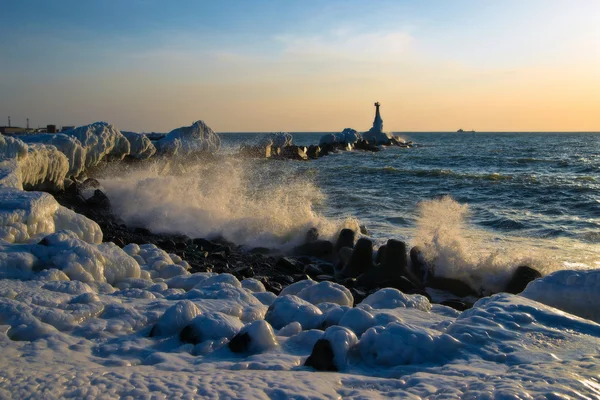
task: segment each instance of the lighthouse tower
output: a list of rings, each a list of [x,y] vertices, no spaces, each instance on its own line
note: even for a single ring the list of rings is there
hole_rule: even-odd
[[[375,117],[373,124],[372,131],[376,133],[380,133],[383,132],[383,121],[380,115],[380,111],[379,110],[380,104],[379,102],[375,102],[374,104],[376,108],[376,112]]]

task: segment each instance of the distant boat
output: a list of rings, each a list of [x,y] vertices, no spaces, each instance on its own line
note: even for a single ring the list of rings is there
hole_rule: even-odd
[[[459,129],[458,128],[457,133],[475,133],[475,131],[474,130],[468,131],[464,131],[463,129]]]

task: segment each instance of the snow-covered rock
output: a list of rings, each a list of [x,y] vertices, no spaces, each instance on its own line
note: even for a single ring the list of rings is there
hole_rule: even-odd
[[[312,304],[305,301],[293,295],[278,296],[277,298],[269,308],[265,316],[265,320],[271,324],[276,329],[280,329],[292,322],[299,322],[305,330],[317,328],[321,323],[323,316],[321,310]]]
[[[425,296],[419,295],[407,295],[396,289],[390,288],[384,288],[370,295],[361,302],[359,306],[367,305],[375,309],[413,308],[423,311],[428,312],[431,310],[431,304]]]
[[[271,133],[262,138],[259,142],[259,145],[265,146],[270,145],[281,148],[293,145],[293,136],[286,132],[278,132],[276,133]]]
[[[85,167],[89,168],[96,165],[107,156],[116,159],[122,159],[130,153],[130,148],[129,141],[123,136],[119,130],[112,125],[105,122],[97,122],[95,123],[83,126],[64,132],[65,135],[77,138],[81,144],[86,150]]]
[[[561,270],[553,273],[542,278],[532,281],[520,295],[578,316],[600,323],[600,270]]]
[[[129,142],[130,146],[130,151],[129,156],[141,160],[145,160],[151,157],[156,153],[156,149],[154,145],[151,141],[146,135],[134,132],[120,131],[126,138]]]
[[[86,166],[85,163],[87,153],[87,149],[83,147],[80,141],[74,136],[58,133],[60,134],[41,134],[20,136],[19,138],[26,143],[31,144],[37,143],[55,146],[58,150],[66,156],[69,164],[69,169],[66,176],[77,176],[83,172]]]
[[[28,148],[27,144],[17,138],[7,136],[0,134],[0,160],[9,159],[20,159],[26,157],[28,153]]]
[[[190,126],[178,128],[170,132],[167,136],[155,143],[157,154],[165,156],[174,156],[183,157],[205,153],[212,153],[218,151],[221,143],[218,135],[202,121],[196,121]]]
[[[317,305],[324,302],[348,306],[352,307],[354,300],[350,291],[345,287],[336,283],[324,281],[317,284],[309,285],[297,293],[296,296],[312,304]]]
[[[375,144],[387,144],[392,139],[392,135],[390,133],[374,130],[372,129],[362,134],[362,138],[370,143]]]
[[[192,302],[187,300],[183,300],[178,302],[166,310],[152,329],[151,336],[168,336],[177,333],[192,322],[201,312],[197,306]]]
[[[319,144],[320,146],[339,143],[342,144],[354,144],[362,138],[360,133],[355,130],[351,128],[345,128],[342,132],[334,134],[326,134],[321,137]]]
[[[338,326],[333,326],[326,329],[322,338],[328,340],[333,351],[334,357],[333,361],[338,370],[343,370],[346,366],[353,351],[357,348],[358,342],[357,336],[350,330],[344,327]]]

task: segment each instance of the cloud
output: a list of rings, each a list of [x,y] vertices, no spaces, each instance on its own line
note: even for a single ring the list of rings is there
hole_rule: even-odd
[[[334,29],[321,35],[298,36],[290,35],[281,35],[275,36],[275,40],[283,45],[282,56],[291,57],[314,57],[344,60],[369,61],[380,62],[385,60],[389,61],[406,57],[413,47],[415,40],[411,35],[402,31],[380,32],[356,32],[350,28]]]

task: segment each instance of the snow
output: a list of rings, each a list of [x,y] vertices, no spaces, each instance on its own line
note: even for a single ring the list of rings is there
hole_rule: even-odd
[[[392,309],[400,307],[409,308],[414,308],[423,311],[431,311],[431,305],[427,299],[427,298],[421,295],[407,295],[396,289],[390,288],[384,288],[370,295],[359,304],[362,306],[366,305],[376,309]]]
[[[260,140],[259,145],[271,145],[275,147],[283,148],[284,147],[291,146],[293,142],[293,138],[292,135],[286,132],[280,132],[276,133],[272,133],[266,136]]]
[[[119,130],[112,125],[105,122],[98,122],[83,126],[64,132],[65,135],[76,138],[86,150],[85,165],[86,169],[94,166],[107,157],[120,160],[130,153],[130,145],[128,140],[123,136]]]
[[[87,149],[83,147],[80,141],[76,137],[60,133],[61,134],[47,134],[25,135],[18,137],[24,142],[30,144],[38,143],[39,144],[53,145],[62,153],[66,156],[69,164],[69,169],[66,176],[77,176],[85,170],[85,164]]]
[[[128,141],[130,145],[130,156],[137,159],[141,160],[145,160],[151,157],[156,153],[156,149],[154,145],[151,141],[146,135],[134,132],[120,131],[123,135]]]
[[[191,126],[183,127],[175,129],[162,139],[155,143],[157,154],[164,156],[174,156],[185,157],[205,153],[212,153],[220,150],[220,138],[215,132],[202,121],[196,121]]]
[[[558,271],[539,279],[532,281],[520,295],[551,306],[569,313],[588,319],[595,321],[600,323],[600,270],[564,270]]]
[[[352,306],[354,301],[353,297],[350,291],[345,287],[336,283],[326,281],[306,287],[297,293],[297,297],[315,305],[327,302],[341,305]]]
[[[386,132],[379,131],[371,129],[371,130],[367,131],[362,134],[362,138],[370,143],[377,144],[387,143],[392,139],[392,135]]]
[[[425,307],[420,299],[385,289],[359,307],[320,302],[318,307],[293,295],[278,295],[270,312],[254,298],[247,286],[257,288],[255,282],[245,280],[236,284],[229,275],[203,274],[183,274],[167,280],[128,277],[115,284],[71,280],[57,268],[30,272],[30,278],[0,279],[0,347],[3,354],[0,371],[0,392],[3,397],[148,397],[341,398],[374,398],[391,397],[414,398],[476,398],[597,397],[600,393],[595,383],[600,370],[596,350],[600,345],[600,325],[521,296],[501,294],[479,300],[472,309],[461,313],[449,313],[444,306]],[[321,373],[303,365],[319,338],[331,342],[335,365],[342,373]],[[130,245],[120,253],[127,257],[142,254],[147,269],[158,261],[177,261],[150,245]],[[238,332],[250,336],[248,352],[233,354],[226,343]],[[198,344],[181,342],[179,334],[190,325],[201,340]],[[323,319],[336,313],[343,315],[324,331],[318,329]],[[262,310],[254,320],[242,320],[249,310]],[[303,288],[320,292],[314,283]],[[61,238],[59,232],[50,244]],[[248,297],[229,295],[246,293]],[[361,336],[355,332],[367,328]],[[130,289],[113,290],[117,286]]]
[[[338,143],[345,144],[353,144],[362,139],[362,135],[355,130],[351,128],[345,128],[342,132],[334,134],[326,134],[321,137],[319,144],[319,146]]]

